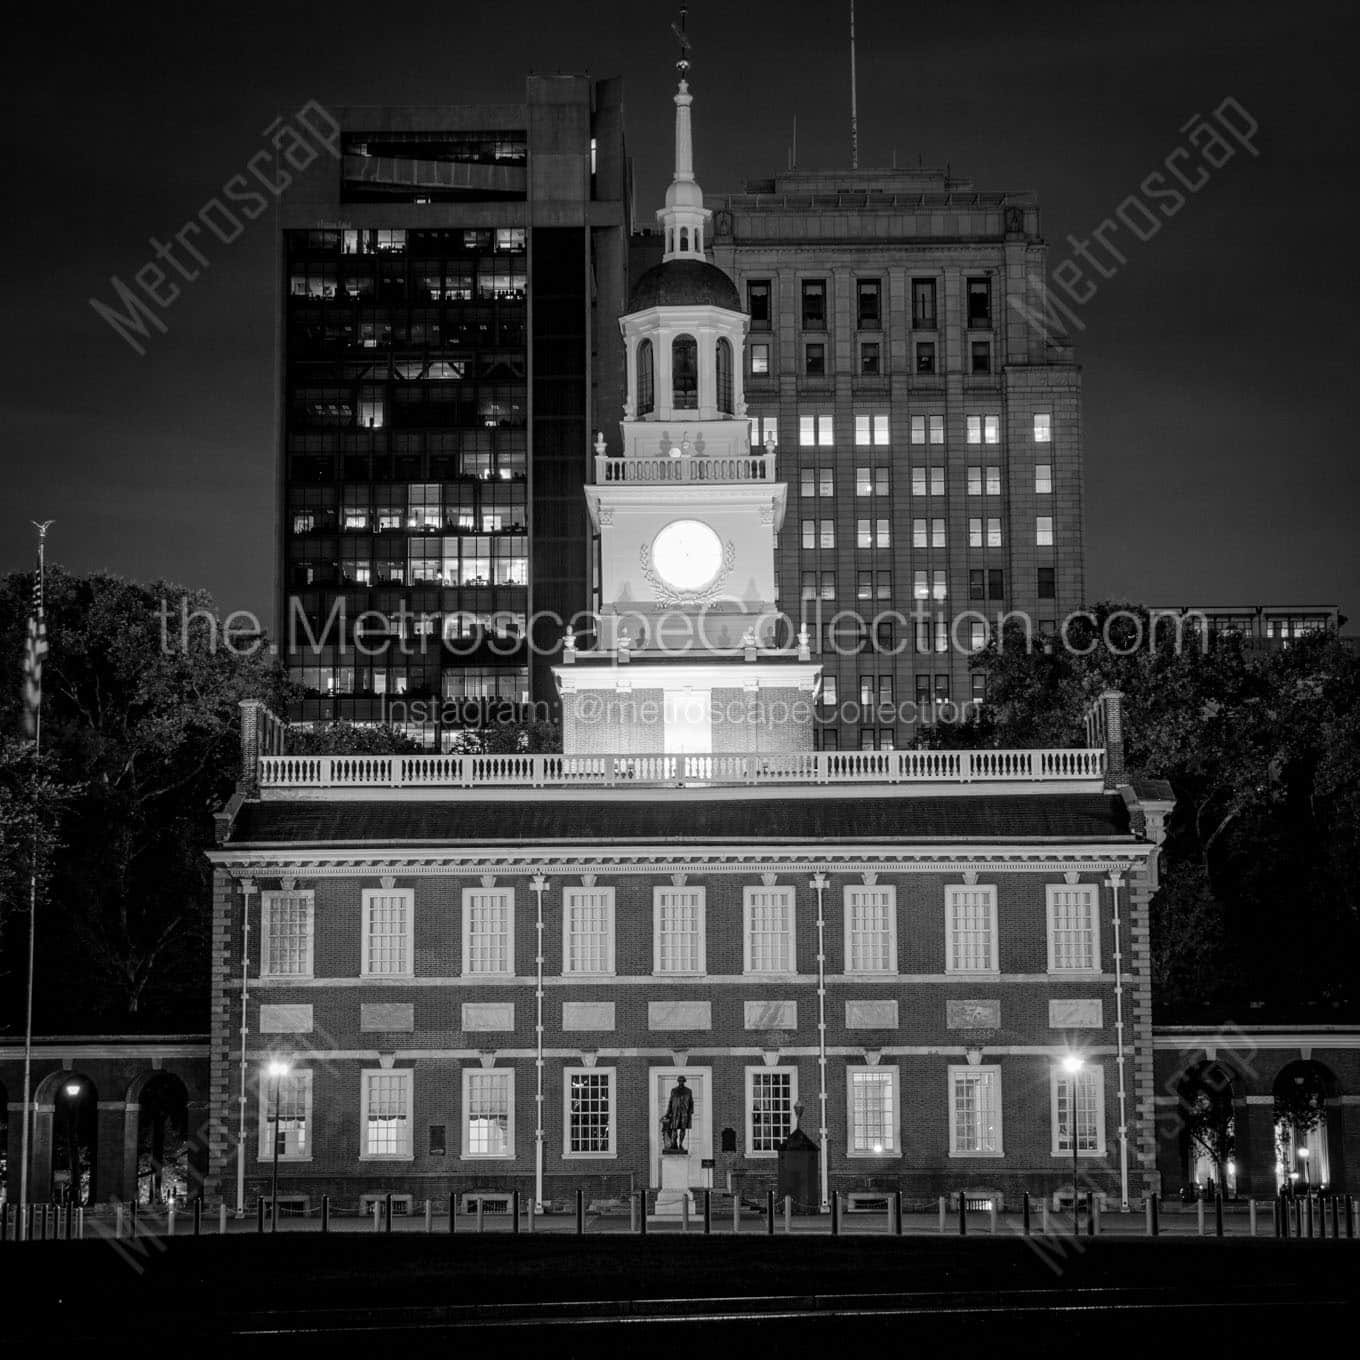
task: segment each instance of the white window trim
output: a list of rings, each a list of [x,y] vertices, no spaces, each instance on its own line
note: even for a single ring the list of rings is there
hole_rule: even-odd
[[[706,971],[706,888],[672,888],[654,887],[653,892],[653,975],[671,977],[703,976]],[[697,893],[697,924],[698,946],[697,967],[693,970],[661,969],[661,934],[660,921],[662,905],[662,895],[673,891],[684,891]]]
[[[973,1066],[965,1065],[950,1065],[948,1069],[948,1108],[950,1157],[997,1159],[1004,1157],[1004,1115],[1002,1076],[1000,1065],[985,1065]],[[959,1148],[957,1144],[956,1091],[956,1082],[959,1077],[978,1073],[991,1073],[994,1079],[997,1147],[995,1151],[981,1151]]]
[[[481,1162],[490,1161],[511,1161],[515,1159],[516,1106],[515,1073],[513,1068],[483,1068],[479,1066],[467,1066],[462,1071],[462,1098],[460,1128],[460,1160]],[[473,1077],[482,1075],[490,1071],[508,1080],[507,1122],[506,1137],[507,1149],[505,1153],[475,1153],[470,1150],[470,1099],[469,1092]]]
[[[945,925],[946,973],[975,978],[999,978],[999,953],[997,891],[996,885],[947,885],[945,897]],[[952,923],[954,896],[961,892],[978,892],[986,895],[988,902],[991,955],[990,966],[982,969],[967,969],[957,966],[954,959]]]
[[[1101,972],[1101,893],[1099,884],[1048,884],[1046,889],[1047,945],[1047,971],[1052,975],[1060,977],[1098,977]],[[1058,891],[1071,891],[1073,887],[1089,890],[1095,895],[1092,914],[1093,966],[1086,968],[1058,968],[1055,963],[1056,949],[1055,920],[1055,897]]]
[[[259,1162],[273,1162],[273,1144],[271,1136],[273,1121],[274,1079],[262,1071],[258,1084],[258,1128],[257,1149]],[[313,1158],[312,1149],[314,1145],[313,1094],[312,1070],[308,1069],[291,1069],[289,1075],[293,1079],[305,1079],[304,1121],[307,1128],[307,1151],[303,1153],[280,1153],[278,1160],[282,1163],[297,1163],[310,1162]]]
[[[563,1068],[563,1094],[562,1153],[563,1159],[573,1161],[611,1159],[617,1158],[618,1102],[617,1069],[613,1067],[591,1068],[577,1066]],[[609,1080],[609,1101],[610,1109],[608,1150],[604,1152],[572,1151],[570,1147],[571,1127],[571,1078],[577,1075],[607,1076]]]
[[[380,1068],[361,1069],[359,1134],[360,1142],[359,1160],[378,1162],[407,1162],[414,1161],[415,1132],[413,1103],[414,1081],[413,1069]],[[405,1091],[408,1151],[401,1153],[371,1153],[366,1150],[368,1123],[369,1080],[373,1076],[391,1077],[396,1076],[402,1078]]]
[[[362,890],[361,923],[362,953],[361,977],[410,978],[414,976],[414,889],[386,889],[380,888]],[[405,969],[399,972],[376,973],[372,971],[370,951],[371,943],[371,924],[370,913],[372,902],[376,897],[405,897],[406,905],[405,934]]]
[[[777,885],[773,888],[747,886],[743,891],[743,975],[762,977],[791,977],[797,974],[797,891],[790,886]],[[753,895],[759,892],[781,892],[787,894],[789,918],[789,967],[783,970],[755,970],[752,966],[752,915],[754,907]]]
[[[615,923],[616,896],[614,888],[590,888],[574,887],[564,889],[562,911],[562,975],[579,978],[611,977],[615,975],[616,940]],[[572,899],[591,893],[601,894],[605,900],[607,942],[606,951],[606,968],[602,971],[570,968],[570,918]]]
[[[797,1124],[797,1117],[792,1112],[798,1101],[798,1070],[796,1066],[782,1066],[768,1067],[762,1066],[747,1066],[745,1070],[745,1142],[746,1156],[753,1159],[773,1159],[778,1157],[778,1149],[756,1150],[754,1146],[754,1091],[756,1075],[762,1073],[784,1074],[790,1076],[790,1132]]]
[[[1097,1146],[1091,1150],[1078,1150],[1078,1158],[1098,1159],[1106,1156],[1105,1103],[1105,1089],[1104,1068],[1102,1064],[1088,1062],[1082,1070],[1098,1074],[1095,1082]],[[1057,1092],[1059,1082],[1070,1077],[1056,1062],[1050,1069],[1051,1152],[1053,1156],[1071,1162],[1073,1154],[1071,1148],[1060,1148]]]
[[[849,898],[851,893],[867,885],[845,885],[842,902],[843,926],[843,971],[846,976],[868,976],[875,977],[894,976],[898,974],[897,906],[896,889],[894,885],[873,885],[878,890],[889,893],[889,947],[890,967],[886,969],[852,969],[851,926],[852,918]]]
[[[283,890],[261,891],[261,949],[259,974],[262,979],[309,980],[314,974],[315,922],[315,892],[310,890]],[[271,950],[272,934],[271,923],[272,905],[279,897],[298,897],[306,899],[308,910],[307,952],[305,972],[297,973],[276,973],[267,971]]]
[[[901,1131],[902,1111],[900,1091],[900,1068],[895,1065],[881,1065],[874,1067],[855,1065],[845,1068],[846,1083],[845,1132],[846,1157],[854,1159],[882,1160],[888,1158],[898,1159],[902,1156],[902,1135]],[[854,1074],[865,1072],[888,1073],[891,1079],[894,1120],[893,1130],[894,1138],[893,1148],[879,1152],[871,1150],[857,1150],[853,1148],[853,1096]]]
[[[462,895],[462,972],[463,976],[486,977],[513,977],[515,970],[515,896],[513,888],[464,888]],[[495,893],[503,895],[507,900],[507,950],[506,967],[500,972],[472,972],[470,968],[471,942],[471,921],[472,899],[475,894]]]

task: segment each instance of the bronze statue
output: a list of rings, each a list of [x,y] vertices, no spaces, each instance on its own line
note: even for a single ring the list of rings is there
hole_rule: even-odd
[[[692,1123],[694,1099],[686,1084],[686,1078],[682,1075],[677,1077],[677,1083],[670,1092],[667,1109],[662,1121],[662,1129],[664,1140],[664,1152],[686,1152],[684,1144]]]

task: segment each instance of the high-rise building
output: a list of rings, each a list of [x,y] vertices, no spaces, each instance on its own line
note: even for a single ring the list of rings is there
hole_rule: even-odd
[[[925,724],[948,719],[983,696],[984,677],[970,672],[969,656],[1009,610],[1023,613],[1037,630],[1050,631],[1085,602],[1080,371],[1044,292],[1047,269],[1037,201],[1031,193],[984,192],[943,171],[920,169],[786,173],[728,196],[710,196],[712,260],[735,280],[750,323],[743,381],[754,449],[777,440],[779,478],[789,484],[789,507],[777,550],[779,606],[794,622],[805,620],[824,671],[818,741],[825,748],[900,746],[918,738]],[[634,276],[661,254],[658,235],[634,237],[630,269]]]
[[[619,83],[568,77],[530,77],[522,105],[359,109],[344,112],[339,177],[318,193],[295,192],[285,200],[281,239],[279,528],[281,636],[292,676],[307,693],[291,716],[300,721],[390,721],[432,746],[485,715],[486,707],[553,699],[550,667],[563,619],[590,603],[590,529],[581,493],[593,429],[622,405],[621,345],[616,326],[626,276],[627,182]],[[529,644],[530,619],[548,618],[538,648]]]

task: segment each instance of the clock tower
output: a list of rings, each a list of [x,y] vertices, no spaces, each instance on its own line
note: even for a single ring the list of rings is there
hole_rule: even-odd
[[[570,632],[557,677],[563,700],[564,754],[749,755],[809,751],[820,665],[812,663],[806,638],[778,611],[774,546],[786,512],[787,485],[777,479],[775,440],[752,447],[742,382],[748,321],[733,281],[705,256],[711,216],[694,176],[688,61],[682,56],[675,104],[675,174],[657,218],[664,245],[663,261],[638,278],[620,323],[626,353],[627,395],[616,448],[596,436],[593,482],[585,488],[589,510],[599,536],[599,612],[593,648],[582,650]]]

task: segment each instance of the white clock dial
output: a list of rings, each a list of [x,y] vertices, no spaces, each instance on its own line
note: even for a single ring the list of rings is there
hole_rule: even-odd
[[[718,534],[708,525],[698,520],[679,520],[666,525],[656,536],[651,549],[652,564],[658,576],[673,590],[692,592],[707,586],[717,577],[723,563],[723,549]]]

